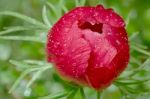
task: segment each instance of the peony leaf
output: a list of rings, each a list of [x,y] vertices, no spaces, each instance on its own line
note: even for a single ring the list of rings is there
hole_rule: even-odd
[[[41,69],[39,68],[30,68],[32,69],[28,69],[24,71],[21,75],[15,82],[9,91],[9,93],[10,93],[16,89],[19,84],[27,74],[30,74],[28,73]]]
[[[42,43],[45,43],[45,40],[41,40],[41,38],[40,37],[30,36],[0,36],[0,39],[7,40],[17,40],[26,41],[30,41]]]
[[[42,23],[32,18],[18,13],[14,12],[6,11],[2,11],[4,12],[0,12],[0,15],[4,15],[16,17],[25,21],[31,24],[35,25],[39,27],[41,27],[45,29],[49,29],[49,27]]]
[[[46,25],[50,28],[52,26],[49,21],[47,14],[47,11],[46,6],[43,6],[42,15],[43,20]]]
[[[56,99],[64,97],[69,93],[65,91],[62,91],[62,92],[51,94],[50,95],[38,98],[39,99]]]

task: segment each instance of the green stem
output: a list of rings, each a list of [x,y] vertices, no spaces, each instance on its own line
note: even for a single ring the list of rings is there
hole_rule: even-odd
[[[84,90],[83,88],[80,88],[80,92],[82,97],[82,99],[86,99],[85,95]]]
[[[73,89],[75,90],[71,91],[67,97],[67,99],[73,99],[75,95],[78,90],[79,89]]]
[[[101,92],[99,91],[97,91],[97,99],[100,99],[101,95]]]

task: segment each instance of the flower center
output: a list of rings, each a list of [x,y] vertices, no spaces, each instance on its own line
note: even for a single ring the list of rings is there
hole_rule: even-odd
[[[79,28],[83,30],[88,29],[89,29],[94,32],[97,32],[101,34],[102,33],[102,29],[103,25],[102,23],[96,23],[92,25],[92,24],[88,22],[83,22],[85,23],[80,23],[78,24]]]

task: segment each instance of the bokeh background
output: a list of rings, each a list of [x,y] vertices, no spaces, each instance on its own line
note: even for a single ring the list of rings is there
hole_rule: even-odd
[[[19,37],[26,37],[24,36],[33,37],[39,37],[40,40],[44,42],[46,40],[47,30],[36,28],[38,29],[32,28],[34,29],[27,29],[19,31],[15,31],[7,34],[1,35],[1,32],[0,33],[0,99],[36,99],[40,97],[48,95],[52,93],[56,93],[64,89],[68,90],[72,87],[58,77],[54,70],[52,69],[45,70],[43,74],[42,72],[33,83],[28,88],[27,85],[32,78],[36,72],[32,72],[27,75],[20,80],[15,89],[10,93],[8,93],[14,83],[17,79],[22,74],[24,70],[30,68],[30,65],[36,65],[41,66],[46,64],[45,43],[33,41],[29,37],[29,40],[22,40],[22,38],[16,38]],[[107,8],[112,8],[123,17],[127,24],[126,28],[130,37],[133,38],[135,44],[137,47],[140,43],[140,47],[147,51],[147,55],[139,54],[138,52],[132,53],[133,57],[133,64],[129,64],[130,67],[137,68],[137,64],[141,64],[150,56],[149,52],[150,46],[150,0],[85,0],[85,5],[92,6],[97,5],[101,3]],[[42,16],[43,6],[45,5],[48,9],[46,13],[51,24],[53,24],[63,15],[66,10],[65,7],[69,10],[75,8],[76,4],[75,0],[64,0],[60,3],[61,0],[0,0],[0,12],[6,11],[10,11],[17,12],[43,22]],[[0,15],[0,31],[5,31],[5,30],[10,29],[14,29],[14,26],[24,26],[22,27],[35,26],[26,22],[14,17],[5,15]],[[102,99],[122,99],[122,95],[116,86],[112,85],[112,86],[105,90],[102,95]],[[150,90],[145,90],[144,84],[135,90],[141,90],[143,89],[146,94],[138,97],[133,96],[131,99],[150,99]],[[96,92],[89,88],[84,88],[85,92],[87,96],[87,99],[96,99]],[[83,99],[78,91],[74,99]],[[144,78],[145,71],[141,71]],[[65,10],[60,10],[62,6]],[[55,10],[51,9],[56,6]],[[136,66],[130,66],[134,64]],[[65,97],[61,99],[66,99]],[[79,1],[82,2],[82,0]]]

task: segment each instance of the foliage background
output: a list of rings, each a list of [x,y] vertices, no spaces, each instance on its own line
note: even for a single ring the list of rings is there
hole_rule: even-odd
[[[53,69],[47,69],[43,73],[39,74],[35,71],[30,73],[26,76],[21,79],[14,90],[10,93],[8,93],[16,79],[22,74],[24,70],[36,65],[39,66],[46,66],[45,44],[40,42],[41,41],[45,42],[48,29],[39,29],[39,26],[36,30],[35,26],[14,17],[10,16],[6,16],[0,15],[0,31],[4,31],[8,29],[15,29],[11,26],[20,26],[25,27],[32,26],[29,30],[27,29],[19,31],[10,32],[3,35],[0,34],[0,99],[34,99],[54,93],[61,92],[59,91],[64,89],[69,90],[73,87],[67,84],[59,78]],[[146,62],[146,70],[141,68],[138,78],[145,78],[149,77],[150,67],[149,69],[150,61],[149,59],[150,55],[149,50],[150,52],[150,0],[86,0],[86,5],[94,6],[98,4],[103,3],[107,8],[111,7],[118,13],[126,20],[128,34],[131,38],[130,40],[131,46],[132,50],[131,51],[131,59],[128,68],[124,74],[121,75],[125,76],[127,71],[133,71],[141,66]],[[60,0],[4,0],[0,0],[0,12],[5,11],[14,11],[33,18],[42,22],[43,21],[42,16],[42,10],[44,5],[46,5],[48,9],[46,13],[51,24],[54,24],[57,20],[63,13],[66,10],[62,11],[60,9],[61,7],[65,7],[70,10],[76,6],[75,0],[61,0],[64,2],[59,4]],[[150,99],[150,93],[149,86],[150,82],[146,80],[146,84],[145,82],[135,87],[138,89],[134,89],[130,92],[127,90],[127,97],[131,99]],[[126,92],[122,94],[116,86],[112,85],[102,93],[102,99],[122,99]],[[86,95],[88,96],[87,99],[96,99],[96,92],[93,90],[88,88],[84,88]],[[28,83],[32,80],[35,73],[38,78],[37,80],[27,87]],[[82,95],[80,95],[80,92],[76,92],[75,99],[82,99]],[[21,40],[22,38],[16,39],[16,37],[24,37],[26,36],[35,38],[29,38],[26,40]],[[56,7],[53,11],[51,6],[47,5],[47,2]],[[34,41],[30,39],[39,39],[40,40]],[[122,84],[119,83],[119,86],[124,86],[124,83]],[[123,87],[123,90],[125,90],[128,88]],[[139,92],[132,92],[133,91],[137,91],[142,90]]]

